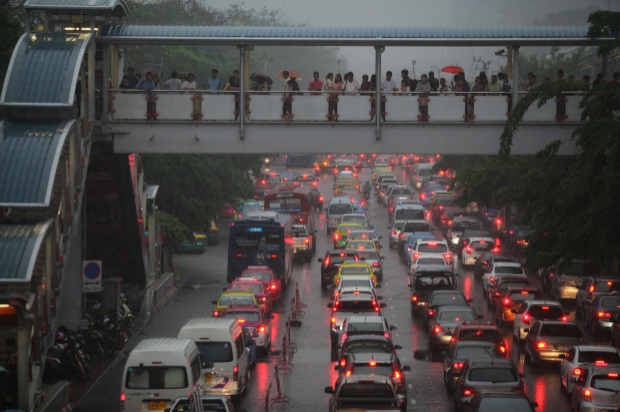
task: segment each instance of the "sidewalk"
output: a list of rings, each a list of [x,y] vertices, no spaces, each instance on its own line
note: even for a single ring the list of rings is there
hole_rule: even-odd
[[[124,349],[118,352],[107,360],[99,360],[91,363],[90,380],[86,382],[75,380],[70,381],[69,403],[60,412],[65,412],[78,410],[80,402],[96,385],[99,381],[107,372],[121,361],[123,352],[136,345],[140,337],[142,329],[149,323],[152,317],[161,311],[183,286],[185,281],[172,273],[162,276],[154,282],[147,290],[146,296],[153,296],[155,301],[150,306],[150,310],[148,310],[144,316],[139,317],[137,326],[132,330]],[[62,382],[49,385],[43,385],[42,391],[52,393],[54,387]]]

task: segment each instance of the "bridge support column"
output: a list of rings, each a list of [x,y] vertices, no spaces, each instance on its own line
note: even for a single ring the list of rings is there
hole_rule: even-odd
[[[90,127],[95,119],[95,76],[95,56],[96,52],[95,35],[95,29],[94,16],[90,15],[90,32],[91,36],[88,53],[88,84],[87,88],[88,104],[88,122]],[[104,86],[106,82],[104,77]]]
[[[239,99],[238,104],[239,130],[239,136],[240,140],[244,140],[245,136],[245,105],[247,85],[249,84],[249,56],[250,48],[244,45],[238,46],[240,53],[240,92],[237,98]]]
[[[508,57],[512,59],[513,78],[512,97],[512,108],[514,108],[518,101],[519,83],[519,50],[520,46],[512,46],[512,52],[513,50],[512,56]]]
[[[381,55],[385,50],[385,46],[379,45],[375,45],[375,66],[376,80],[377,84],[375,86],[375,100],[374,105],[376,128],[375,133],[375,137],[377,141],[381,140],[381,128],[382,108],[381,101],[382,97],[381,90],[381,80],[382,76],[381,69]]]

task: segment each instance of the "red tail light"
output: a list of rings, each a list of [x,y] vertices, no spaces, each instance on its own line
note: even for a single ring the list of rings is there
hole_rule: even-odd
[[[605,318],[610,317],[613,315],[610,313],[602,312],[598,312],[598,317],[601,318]]]
[[[304,244],[309,244],[309,240],[307,237],[304,242],[306,243]]]
[[[431,317],[435,314],[435,310],[433,309],[428,309],[427,312],[428,316]]]
[[[591,390],[587,389],[585,391],[584,389],[583,395],[584,401],[589,402],[591,402]]]
[[[402,231],[399,235],[399,239],[404,239],[404,234]]]
[[[218,311],[214,311],[213,313],[213,317],[218,317],[220,313]]]
[[[261,333],[265,332],[266,328],[264,325],[261,325],[257,327],[258,332]]]
[[[336,317],[332,316],[331,319],[331,323],[334,324],[335,324],[337,320]]]
[[[538,342],[537,344],[537,348],[540,349],[546,349],[547,347],[547,346],[546,342]]]
[[[441,333],[443,332],[443,328],[440,326],[435,326],[433,329],[434,333],[437,334]]]
[[[444,256],[444,260],[445,259],[448,261],[452,260],[452,254],[450,253],[446,253],[442,256]]]
[[[413,260],[415,260],[419,258],[420,256],[420,254],[416,252],[416,253],[413,254]]]
[[[270,289],[273,290],[277,290],[278,288],[277,284],[273,283],[270,285]]]
[[[372,263],[372,267],[378,268],[380,267],[380,263],[377,261],[376,261]]]
[[[233,368],[233,381],[238,381],[238,365],[235,365]]]
[[[573,375],[578,376],[580,376],[582,374],[583,370],[580,368],[575,368],[573,371]]]
[[[120,401],[123,402],[126,400],[126,395],[125,393],[121,393],[120,396]]]
[[[499,352],[503,355],[507,354],[507,348],[502,344],[499,348]]]
[[[394,371],[394,375],[393,378],[395,379],[399,379],[397,380],[401,379],[402,375],[400,371]]]
[[[509,298],[505,298],[503,301],[503,305],[506,306],[510,306],[511,304],[511,299]]]
[[[418,298],[415,294],[414,297],[413,295],[411,299],[412,301],[413,302],[417,302],[418,300]]]
[[[462,369],[462,368],[464,364],[464,362],[454,362],[453,365],[453,369],[458,370]]]
[[[476,392],[477,391],[473,388],[472,388],[467,387],[463,388],[463,395],[466,396],[473,396]]]
[[[465,252],[469,254],[473,252],[473,248],[470,246],[468,246],[465,250],[467,251]]]
[[[522,317],[522,322],[525,324],[529,324],[530,318],[531,317],[527,314],[524,314]]]
[[[335,240],[333,241],[337,241],[340,240],[341,236],[338,234],[334,234],[333,239]]]

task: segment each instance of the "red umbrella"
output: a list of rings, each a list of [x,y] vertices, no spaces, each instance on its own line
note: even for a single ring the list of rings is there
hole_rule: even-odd
[[[461,67],[453,65],[449,65],[451,66],[447,66],[441,69],[441,73],[442,72],[453,74],[458,74],[465,71],[461,68]]]
[[[291,77],[300,78],[301,76],[298,71],[292,70],[284,70],[275,75],[278,77],[283,78],[283,72],[286,71],[289,73],[289,77]]]

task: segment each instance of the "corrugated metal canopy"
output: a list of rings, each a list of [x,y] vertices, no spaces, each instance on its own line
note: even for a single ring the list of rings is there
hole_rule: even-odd
[[[59,122],[29,122],[19,123],[7,121],[0,123],[0,183],[0,207],[47,207],[50,203],[55,176],[62,149],[68,134],[74,124],[74,120]]]
[[[0,100],[0,104],[11,106],[72,106],[81,63],[91,34],[40,33],[26,33],[20,39],[14,50],[5,80]]]
[[[70,12],[89,13],[89,12],[106,11],[112,12],[126,16],[129,15],[129,10],[125,0],[27,0],[24,5],[25,8],[29,10],[54,10]]]
[[[30,282],[39,250],[52,221],[51,219],[45,222],[27,223],[4,223],[0,224],[0,283],[23,282]]]
[[[496,45],[517,44],[521,45],[596,44],[595,40],[589,39],[587,35],[588,26],[509,26],[487,27],[357,27],[254,27],[232,26],[155,26],[105,25],[95,41],[105,43],[183,44],[188,43],[270,45],[291,45],[295,44],[308,45],[370,45],[423,46],[446,45],[462,46],[471,44],[486,45]]]

